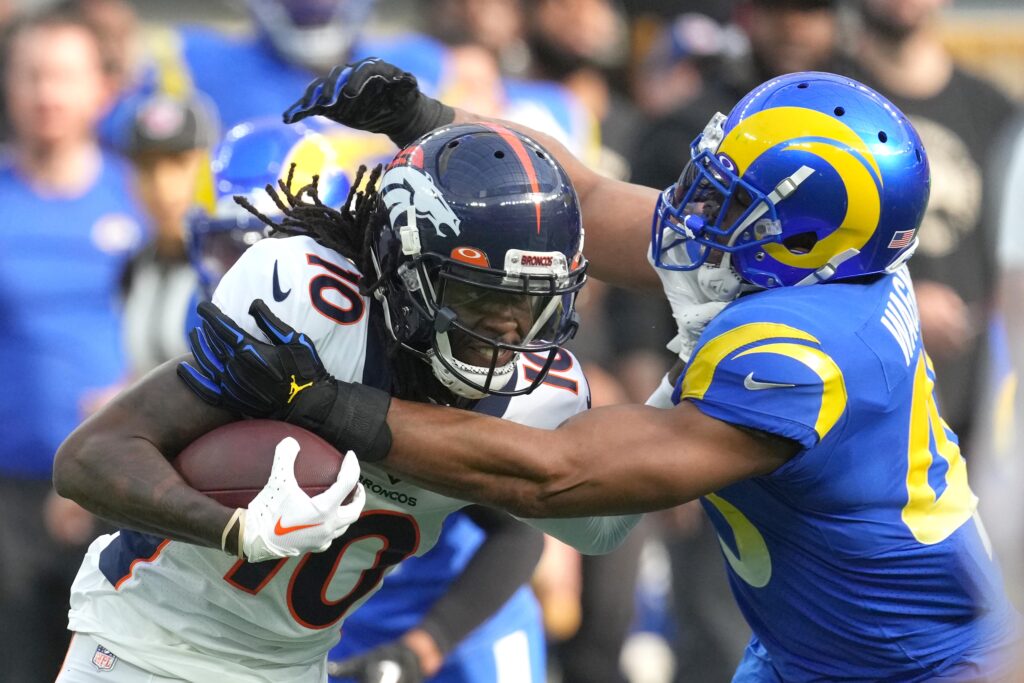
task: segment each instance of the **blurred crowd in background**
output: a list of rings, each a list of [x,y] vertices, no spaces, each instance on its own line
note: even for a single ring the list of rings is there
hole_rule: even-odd
[[[586,161],[609,175],[660,188],[673,184],[688,159],[689,143],[716,111],[727,112],[754,84],[792,71],[823,70],[853,76],[889,97],[914,121],[930,156],[933,186],[919,251],[910,262],[926,346],[936,366],[943,417],[959,437],[988,528],[1018,607],[1024,607],[1024,518],[1019,377],[1024,346],[1024,8],[1013,3],[952,3],[941,0],[648,0],[438,0],[415,2],[344,0],[317,25],[298,25],[277,0],[228,0],[188,3],[70,0],[58,3],[0,0],[2,91],[0,186],[0,669],[2,681],[52,681],[65,649],[68,590],[88,543],[104,524],[50,491],[51,457],[70,430],[134,377],[186,351],[185,331],[200,281],[188,257],[186,226],[192,211],[216,209],[210,154],[237,123],[279,115],[311,78],[356,55],[379,54],[417,75],[426,92],[475,112],[509,118],[554,134]],[[550,679],[573,683],[728,681],[750,634],[729,595],[718,539],[695,503],[649,517],[622,548],[607,556],[583,558],[551,541],[533,579],[549,643]],[[580,297],[581,333],[571,346],[586,364],[596,405],[645,401],[673,359],[664,345],[675,333],[666,302],[590,281]],[[395,151],[385,138],[337,132],[337,152],[350,166],[383,160]]]

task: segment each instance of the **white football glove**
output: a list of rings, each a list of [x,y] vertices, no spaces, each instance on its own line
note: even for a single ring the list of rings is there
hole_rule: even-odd
[[[287,437],[277,445],[270,477],[266,485],[250,503],[245,512],[239,546],[246,561],[253,562],[324,551],[359,518],[365,502],[365,492],[359,481],[360,468],[356,456],[350,451],[343,460],[336,482],[320,494],[310,497],[299,487],[294,474],[294,465],[300,446],[294,438]],[[342,504],[345,498],[354,491],[352,502]]]
[[[661,280],[665,294],[671,306],[672,314],[677,326],[677,335],[667,344],[667,348],[678,355],[684,363],[688,362],[699,338],[706,326],[729,302],[714,300],[706,294],[700,283],[700,268],[687,271],[669,270],[655,266],[651,247],[647,251],[647,259]],[[674,265],[683,265],[682,259],[687,259],[686,251],[680,247],[671,249],[663,255],[663,260]]]

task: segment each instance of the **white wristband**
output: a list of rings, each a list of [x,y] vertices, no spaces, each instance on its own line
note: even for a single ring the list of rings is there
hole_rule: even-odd
[[[662,379],[659,385],[647,400],[646,405],[658,408],[672,408],[674,405],[671,400],[674,389],[673,385],[669,380],[667,373]]]
[[[226,549],[226,542],[231,531],[237,522],[239,530],[237,540],[237,555],[240,559],[244,559],[243,549],[243,538],[245,523],[245,509],[241,508],[237,508],[225,526],[222,533],[221,546],[222,551],[230,555]]]

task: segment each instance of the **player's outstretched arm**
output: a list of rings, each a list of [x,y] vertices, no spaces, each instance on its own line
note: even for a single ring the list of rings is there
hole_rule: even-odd
[[[798,445],[790,441],[739,428],[707,416],[687,401],[671,409],[626,405],[599,408],[580,414],[552,431],[535,429],[474,413],[393,400],[388,417],[394,444],[383,464],[391,470],[447,494],[500,506],[522,517],[551,517],[624,514],[674,507],[735,482],[773,472],[798,451]]]
[[[357,385],[335,379],[318,366],[302,379],[313,383],[310,391],[324,384],[323,395],[336,397],[318,410],[314,421],[293,413],[280,419],[301,423],[336,445],[345,447],[359,439],[369,446],[360,456],[363,460],[384,460],[385,466],[433,489],[461,499],[502,507],[521,517],[545,518],[635,513],[675,506],[741,480],[773,471],[798,451],[797,443],[745,430],[707,416],[687,401],[669,410],[643,406],[616,406],[586,411],[553,430],[536,429],[476,413],[393,399],[389,403],[353,400]],[[199,309],[209,333],[216,336],[219,355],[204,366],[234,362],[244,350],[257,349],[261,363],[236,363],[231,373],[215,372],[207,379],[227,403],[243,414],[250,400],[232,398],[243,386],[264,388],[260,394],[286,396],[287,385],[266,369],[298,354],[310,342],[275,317],[258,299],[250,309],[261,329],[275,331],[269,344],[254,339],[214,306]],[[193,341],[193,352],[203,354]],[[366,426],[375,434],[367,439]]]
[[[368,58],[352,64],[337,66],[327,75],[311,82],[302,96],[282,115],[288,124],[316,114],[353,128],[386,134],[400,147],[404,147],[425,133],[449,123],[486,123],[515,129],[535,139],[558,159],[566,170],[579,196],[587,232],[585,249],[592,276],[618,285],[636,288],[655,289],[661,285],[644,257],[650,241],[651,220],[658,195],[657,190],[604,177],[581,162],[563,145],[549,135],[512,122],[482,117],[466,111],[449,107],[420,92],[415,77],[388,63],[375,58]]]

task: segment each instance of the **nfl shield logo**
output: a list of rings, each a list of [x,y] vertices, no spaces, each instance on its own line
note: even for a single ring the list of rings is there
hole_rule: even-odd
[[[92,659],[92,664],[100,671],[111,671],[117,661],[117,657],[110,651],[101,645],[97,647]]]

